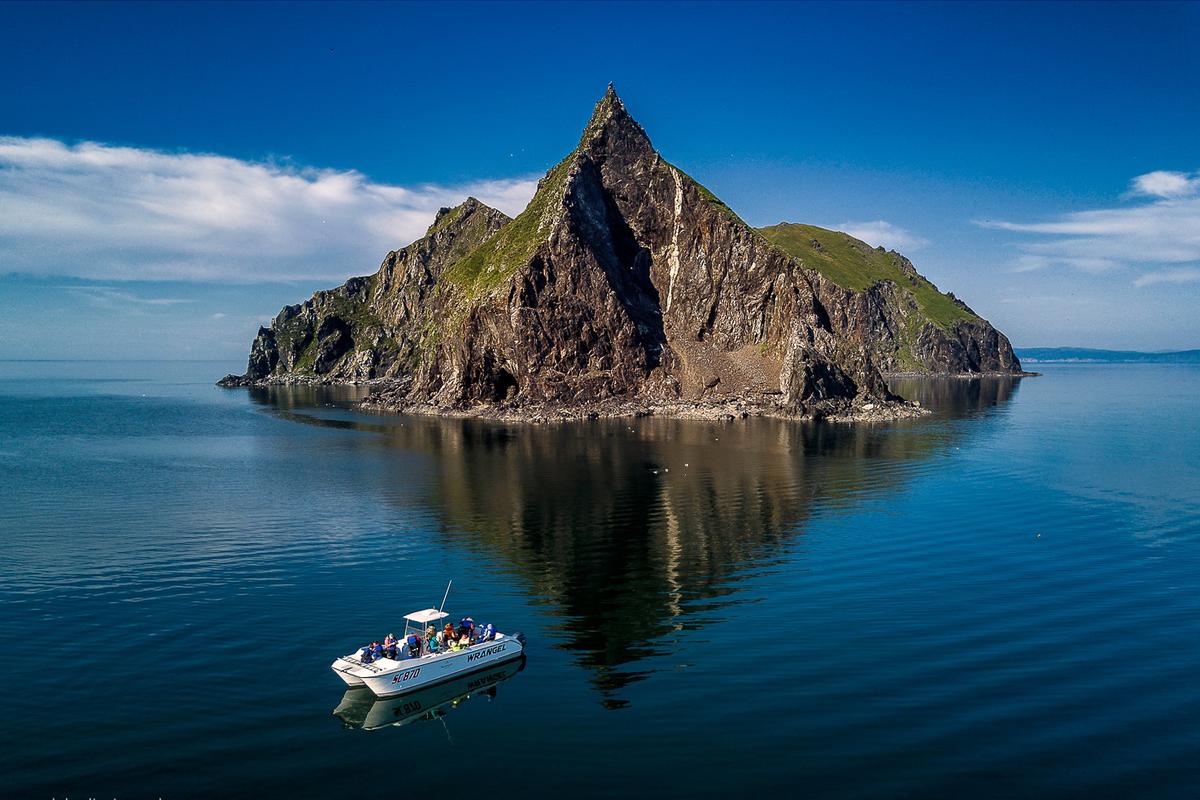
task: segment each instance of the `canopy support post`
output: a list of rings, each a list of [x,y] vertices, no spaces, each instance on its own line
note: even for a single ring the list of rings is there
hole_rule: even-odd
[[[453,582],[451,578],[448,584],[442,601],[438,608],[439,613],[442,613],[446,601]]]

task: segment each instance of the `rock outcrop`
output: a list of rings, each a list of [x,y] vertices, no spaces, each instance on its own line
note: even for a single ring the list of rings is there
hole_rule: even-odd
[[[1021,374],[1021,366],[1007,338],[952,294],[944,294],[918,273],[910,261],[898,253],[871,246],[844,233],[801,224],[784,223],[759,230],[763,235],[814,273],[814,288],[823,306],[830,311],[830,323],[836,335],[857,343],[869,350],[878,366],[887,373],[932,374]]]
[[[246,375],[224,378],[224,385],[299,382],[379,382],[367,405],[378,409],[503,413],[535,408],[594,413],[715,407],[810,417],[852,414],[859,408],[905,410],[886,387],[881,370],[965,372],[1020,370],[1006,339],[959,302],[940,294],[901,257],[865,247],[873,260],[891,259],[896,270],[860,289],[836,277],[841,234],[825,231],[802,247],[774,229],[754,230],[696,181],[664,160],[609,86],[573,151],[544,177],[527,209],[513,220],[474,199],[440,213],[424,238],[387,256],[379,271],[285,309],[254,341]]]

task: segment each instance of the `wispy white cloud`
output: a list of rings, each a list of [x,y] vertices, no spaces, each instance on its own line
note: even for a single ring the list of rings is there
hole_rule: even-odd
[[[1131,182],[1131,186],[1128,194],[1132,196],[1146,196],[1160,198],[1174,198],[1190,196],[1200,192],[1200,174],[1169,171],[1155,171],[1135,177]]]
[[[195,302],[191,299],[155,297],[145,297],[131,292],[119,290],[112,287],[93,285],[62,286],[66,291],[86,299],[93,305],[106,308],[111,308],[123,305],[166,307]]]
[[[358,172],[296,167],[288,164],[245,161],[217,155],[171,153],[87,142],[74,145],[51,139],[0,138],[0,271],[80,277],[95,280],[179,280],[202,281],[336,280],[373,271],[387,252],[422,236],[439,207],[456,205],[470,194],[512,216],[524,208],[536,187],[536,178],[482,181],[453,186],[427,184],[408,187],[377,183]]]
[[[832,227],[874,246],[907,252],[915,251],[928,244],[927,240],[904,228],[884,220],[873,220],[875,221],[845,222]]]
[[[1200,282],[1200,268],[1181,267],[1150,272],[1141,276],[1134,281],[1134,285],[1139,288],[1157,284],[1180,284]]]
[[[1039,304],[1056,306],[1071,305],[1092,305],[1097,302],[1096,298],[1059,295],[1023,295],[1019,296],[1007,296],[1000,299],[1000,303],[1022,305]]]
[[[1067,213],[1048,221],[1021,223],[998,220],[977,220],[976,224],[986,228],[1036,236],[1018,243],[1020,253],[1011,265],[1014,272],[1026,272],[1056,267],[1065,267],[1091,273],[1097,273],[1133,266],[1156,268],[1200,261],[1200,178],[1184,173],[1158,171],[1138,176],[1132,180],[1129,195],[1149,199],[1133,205]],[[1161,270],[1136,279],[1137,286],[1179,280],[1166,277],[1155,279],[1152,275],[1178,275],[1187,270]]]
[[[1011,269],[1015,272],[1031,272],[1057,265],[1063,265],[1071,267],[1087,272],[1095,273],[1104,272],[1118,267],[1119,263],[1110,259],[1094,257],[1076,257],[1056,255],[1041,255],[1029,253],[1017,257]]]

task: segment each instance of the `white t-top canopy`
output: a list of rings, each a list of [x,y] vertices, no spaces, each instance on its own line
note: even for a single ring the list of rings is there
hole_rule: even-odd
[[[433,608],[423,610],[413,612],[406,615],[405,619],[414,623],[424,625],[441,620],[450,615]]]

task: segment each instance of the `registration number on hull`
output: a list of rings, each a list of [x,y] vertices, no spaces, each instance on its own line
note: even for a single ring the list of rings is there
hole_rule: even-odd
[[[393,676],[392,681],[393,684],[402,682],[416,678],[420,674],[421,670],[419,667]]]

